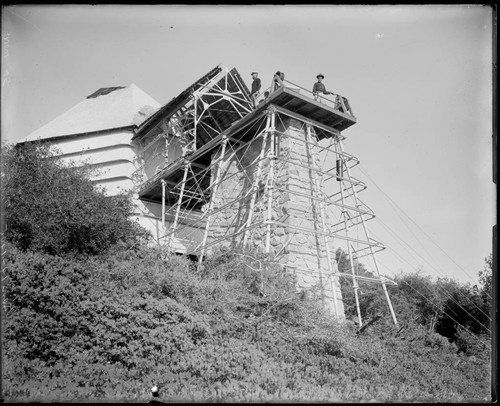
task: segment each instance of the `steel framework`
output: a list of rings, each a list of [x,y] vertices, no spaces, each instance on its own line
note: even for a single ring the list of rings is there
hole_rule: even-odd
[[[382,284],[393,321],[397,322],[386,285],[392,282],[381,275],[375,254],[386,247],[371,237],[366,222],[376,216],[357,196],[367,186],[353,175],[353,170],[359,163],[358,159],[344,150],[344,139],[339,129],[288,109],[272,98],[257,111],[253,111],[248,91],[235,71],[220,70],[199,86],[190,90],[189,97],[148,128],[140,142],[145,166],[148,162],[156,166],[150,180],[143,184],[140,194],[144,200],[157,200],[161,196],[164,239],[167,249],[197,256],[200,263],[216,246],[253,247],[273,255],[281,264],[295,274],[315,274],[320,283],[323,301],[329,291],[335,315],[341,318],[343,311],[338,308],[339,277],[352,278],[359,328],[362,324],[358,293],[358,280],[368,280]],[[356,262],[367,255],[373,260],[376,278],[362,277],[356,274]],[[293,260],[304,244],[312,246],[317,263],[313,267]],[[333,245],[348,254],[351,274],[338,272]],[[342,97],[338,96],[334,108],[346,108]],[[344,123],[351,111],[338,114]],[[168,148],[177,149],[177,156]]]

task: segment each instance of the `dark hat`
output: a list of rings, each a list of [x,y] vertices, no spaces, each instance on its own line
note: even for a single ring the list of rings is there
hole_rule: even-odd
[[[324,75],[320,73],[320,75],[319,73],[316,77],[318,78],[320,77],[324,78]]]
[[[251,75],[256,74],[258,74],[258,72],[252,72]]]

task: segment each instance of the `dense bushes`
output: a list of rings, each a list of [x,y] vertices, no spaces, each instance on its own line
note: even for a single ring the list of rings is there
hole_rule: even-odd
[[[491,287],[492,261],[490,256],[485,261],[485,267],[480,273],[480,286],[467,284],[461,284],[454,280],[446,278],[439,278],[435,280],[421,272],[402,273],[395,278],[396,286],[388,285],[392,304],[397,311],[398,319],[404,322],[409,320],[426,328],[431,332],[436,332],[454,342],[458,341],[460,333],[464,337],[464,330],[471,332],[474,338],[483,335],[489,336],[491,331],[491,300],[492,294]],[[359,298],[362,320],[369,320],[376,316],[389,316],[389,309],[382,288],[379,284],[359,280],[360,292]],[[355,319],[357,315],[351,279],[341,278],[343,294],[347,318]],[[344,272],[351,272],[345,253],[339,250],[336,257],[339,262],[339,269]],[[364,268],[363,264],[355,263],[357,275],[373,277],[371,273]]]
[[[129,242],[144,234],[144,230],[130,220],[134,208],[128,196],[122,195],[107,197],[88,179],[92,171],[89,166],[64,165],[54,154],[53,150],[43,144],[29,143],[21,146],[7,147],[2,148],[2,202],[5,215],[5,238],[23,250],[32,250],[57,255],[73,252],[96,254],[104,252],[119,242]]]
[[[316,303],[297,294],[291,276],[270,258],[255,252],[220,251],[198,267],[182,256],[168,256],[160,249],[142,244],[140,231],[129,220],[130,209],[126,200],[105,198],[94,189],[79,168],[64,169],[42,148],[38,150],[10,150],[11,165],[20,165],[27,182],[10,168],[2,176],[7,192],[3,196],[8,205],[6,241],[3,245],[3,396],[6,401],[148,401],[150,386],[157,384],[164,398],[199,401],[278,401],[379,402],[412,401],[452,402],[481,401],[490,395],[489,344],[474,332],[474,325],[465,323],[463,328],[454,327],[453,343],[437,332],[451,303],[444,300],[429,303],[413,293],[415,288],[433,295],[434,283],[418,274],[404,275],[390,293],[401,324],[397,328],[392,324],[380,286],[364,284],[361,306],[364,321],[379,315],[383,317],[361,333],[353,323],[337,324]],[[356,315],[351,289],[343,289],[348,318]],[[477,297],[486,300],[489,296],[479,289]],[[343,288],[349,288],[349,280],[343,281]],[[358,272],[366,272],[360,263]],[[339,266],[346,266],[344,257]]]
[[[226,253],[221,260],[210,260],[199,271],[183,257],[164,257],[159,250],[144,248],[80,260],[23,252],[9,246],[5,270],[5,298],[7,322],[5,326],[5,395],[7,400],[124,400],[147,401],[149,387],[157,383],[165,397],[201,401],[388,401],[467,401],[480,400],[489,395],[488,357],[479,352],[473,360],[457,353],[457,347],[441,336],[419,325],[408,323],[405,329],[395,329],[390,320],[381,320],[359,335],[350,324],[341,326],[324,316],[315,303],[302,300],[295,292],[287,274],[269,260],[252,253]]]

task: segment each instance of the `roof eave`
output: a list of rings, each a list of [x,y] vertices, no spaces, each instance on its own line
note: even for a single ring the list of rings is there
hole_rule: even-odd
[[[59,135],[51,137],[41,138],[29,140],[19,141],[16,145],[22,145],[27,143],[36,142],[52,142],[56,140],[67,139],[75,138],[83,136],[99,135],[100,133],[115,132],[130,129],[134,134],[132,138],[136,137],[135,136],[136,130],[138,126],[134,124],[130,125],[112,128],[80,133],[71,134]]]

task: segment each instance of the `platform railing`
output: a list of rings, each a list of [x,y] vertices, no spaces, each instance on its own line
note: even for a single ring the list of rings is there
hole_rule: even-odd
[[[318,102],[355,118],[353,111],[347,98],[339,94],[332,94],[330,98],[320,94],[315,94],[311,91],[303,87],[285,79],[283,82],[284,87],[305,95]],[[261,90],[256,100],[257,106],[267,98],[265,95],[267,91],[270,97],[272,92],[278,90],[273,84],[265,89]]]

